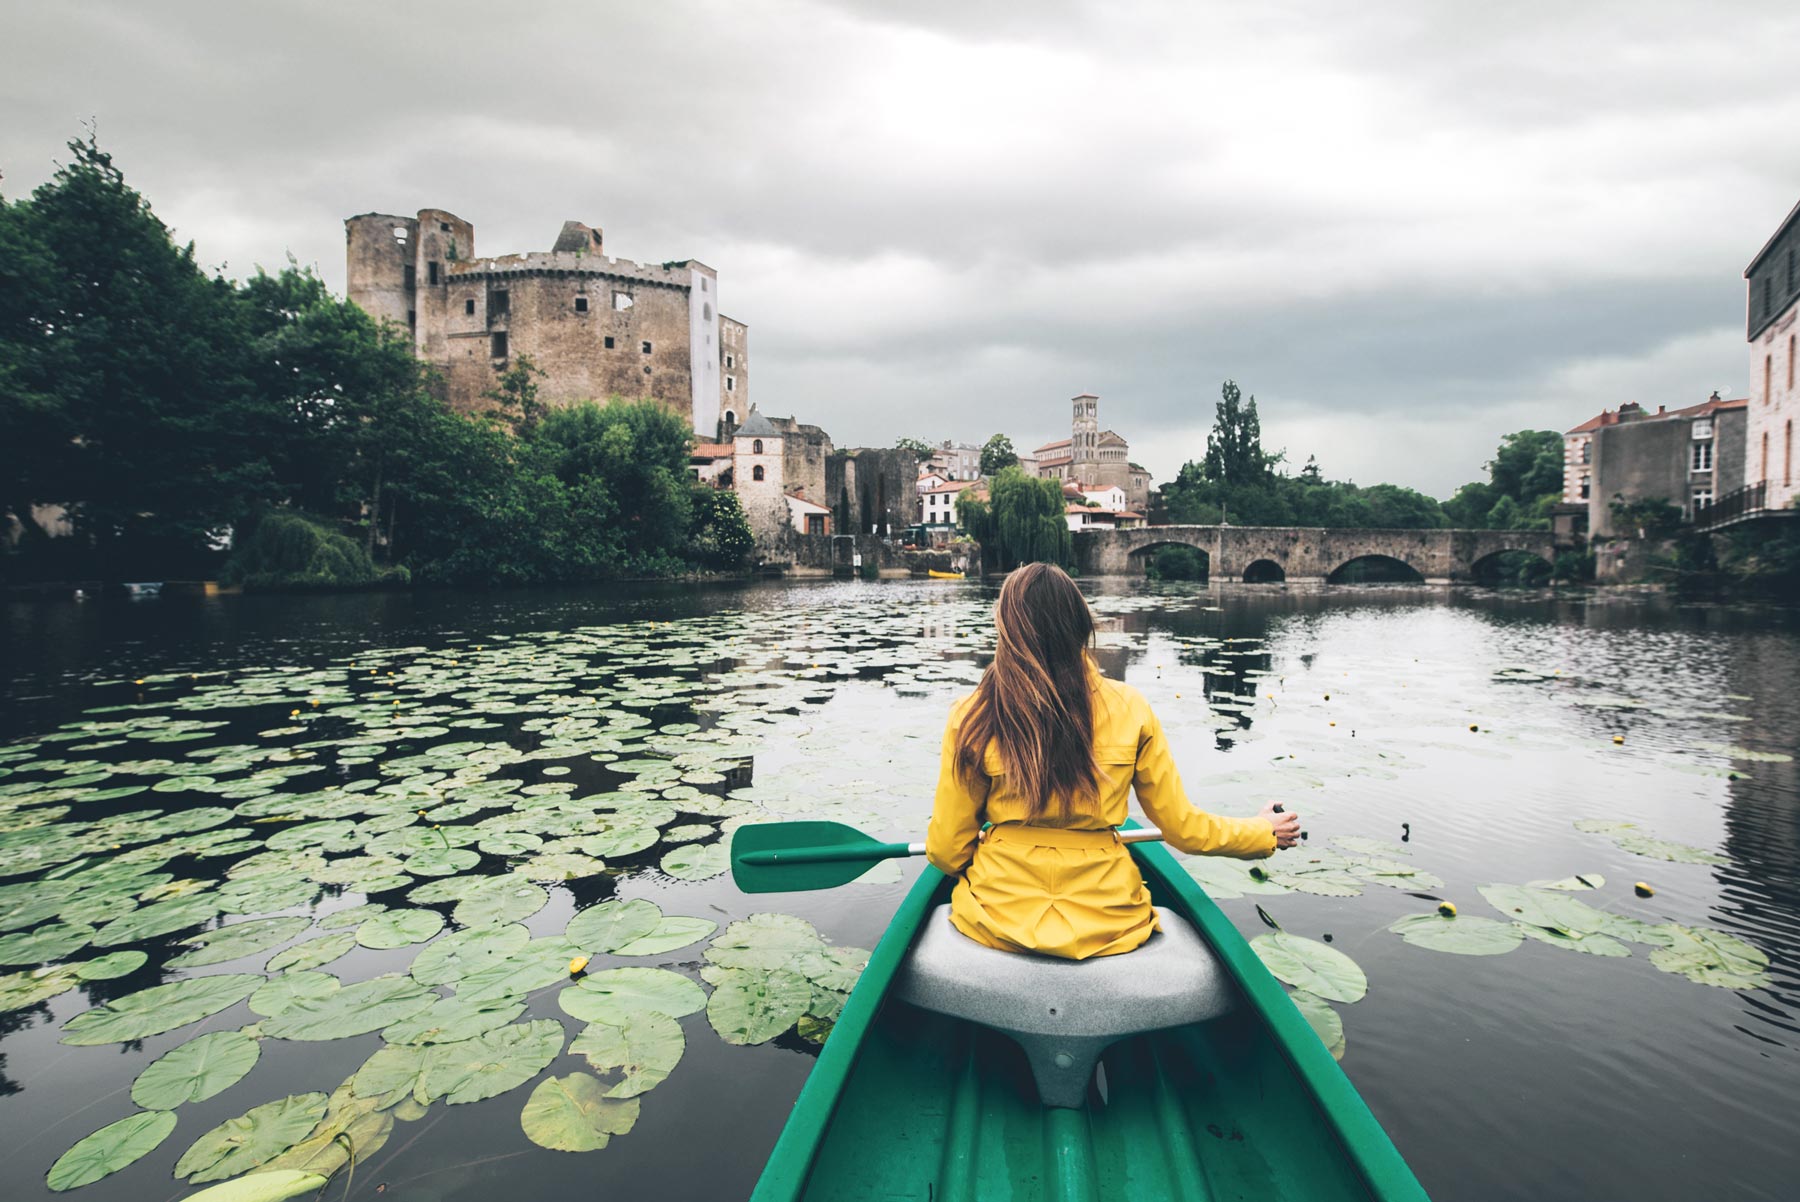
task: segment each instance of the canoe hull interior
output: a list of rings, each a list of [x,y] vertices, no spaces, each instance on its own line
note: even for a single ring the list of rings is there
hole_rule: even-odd
[[[1367,1106],[1241,935],[1166,849],[1150,843],[1132,847],[1156,905],[1169,907],[1193,924],[1231,978],[1241,1004],[1212,1020],[1126,1038],[1107,1050],[1082,1110],[1042,1107],[1025,1054],[1009,1037],[967,1021],[920,1009],[889,994],[896,974],[933,907],[947,898],[951,882],[929,867],[903,901],[838,1021],[758,1183],[752,1202],[837,1202],[859,1198],[892,1202],[1161,1202],[1166,1199],[1427,1202],[1427,1196]]]

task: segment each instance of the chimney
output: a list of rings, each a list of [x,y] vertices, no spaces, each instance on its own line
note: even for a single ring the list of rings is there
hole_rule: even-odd
[[[1657,415],[1663,415],[1666,411],[1666,405],[1658,405]]]
[[[1716,403],[1721,399],[1718,390],[1713,390],[1709,398],[1709,402]]]

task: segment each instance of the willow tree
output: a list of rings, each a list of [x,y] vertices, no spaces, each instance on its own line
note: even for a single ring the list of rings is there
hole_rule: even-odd
[[[1049,562],[1067,567],[1073,563],[1072,537],[1067,524],[1061,487],[1058,481],[1031,477],[1017,467],[1005,469],[995,476],[990,491],[991,522],[997,551],[1003,564],[1013,566],[1033,562]]]

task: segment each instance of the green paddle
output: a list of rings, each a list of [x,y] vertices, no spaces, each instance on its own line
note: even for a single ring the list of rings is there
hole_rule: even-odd
[[[881,860],[925,854],[925,843],[881,842],[845,824],[823,821],[793,821],[742,826],[734,832],[731,845],[731,868],[734,881],[744,893],[793,892],[830,888],[855,880]],[[1119,831],[1121,841],[1127,843],[1160,840],[1163,834],[1154,828]]]

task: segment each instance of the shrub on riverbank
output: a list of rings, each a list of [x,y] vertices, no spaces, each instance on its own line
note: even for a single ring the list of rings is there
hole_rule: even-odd
[[[1152,579],[1166,581],[1197,581],[1207,579],[1207,564],[1202,552],[1187,546],[1170,545],[1157,549],[1148,566],[1147,575]]]
[[[274,512],[263,517],[226,563],[221,574],[222,583],[252,590],[335,589],[365,587],[388,582],[403,583],[409,578],[405,568],[378,569],[364,548],[322,521],[292,512]]]

